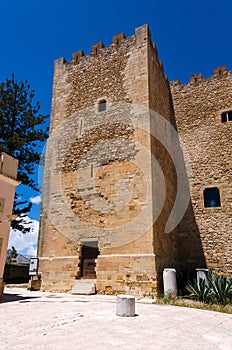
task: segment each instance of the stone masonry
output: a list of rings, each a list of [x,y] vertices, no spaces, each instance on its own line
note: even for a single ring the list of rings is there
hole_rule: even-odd
[[[209,267],[228,274],[232,272],[231,252],[232,244],[230,239],[231,185],[229,145],[231,141],[231,122],[221,123],[221,113],[232,109],[231,82],[232,74],[223,67],[216,69],[213,77],[204,80],[198,75],[191,77],[191,84],[181,85],[178,80],[169,84],[155,46],[152,42],[148,25],[136,29],[134,35],[128,38],[122,33],[113,37],[112,45],[106,48],[102,42],[92,46],[92,53],[87,55],[80,51],[74,53],[70,63],[61,58],[55,61],[50,137],[47,147],[38,251],[43,290],[60,291],[70,291],[77,279],[83,278],[89,270],[84,271],[87,262],[95,266],[97,292],[111,294],[128,292],[138,296],[153,296],[162,290],[162,272],[164,267],[174,267],[181,271],[194,267]],[[192,196],[187,204],[181,221],[177,220],[178,210],[173,212],[180,187],[178,173],[182,157],[185,161],[189,179],[189,184],[185,188],[183,179],[183,191]],[[204,208],[203,189],[216,186],[220,189],[221,207]],[[84,256],[84,246],[97,246],[97,256]],[[184,159],[182,151],[177,165],[174,159],[180,145],[177,130],[184,148]],[[166,224],[172,218],[178,225],[172,225],[170,233],[166,233]]]
[[[202,78],[201,74],[192,75],[188,84],[180,85],[180,81],[175,81],[171,83],[172,96],[174,104],[176,121],[179,134],[184,146],[186,153],[186,161],[191,165],[191,172],[189,172],[189,176],[191,192],[191,197],[195,220],[195,225],[190,224],[192,213],[189,211],[179,226],[179,234],[184,242],[180,247],[181,253],[185,261],[192,258],[185,254],[188,237],[198,230],[205,259],[208,268],[227,275],[232,275],[232,227],[231,223],[232,211],[232,190],[231,157],[230,152],[232,136],[232,120],[222,123],[221,116],[223,112],[232,110],[232,71],[227,72],[225,66],[214,69],[214,75],[208,78]],[[220,191],[221,207],[204,207],[204,203],[203,192],[205,188],[211,188],[216,186]]]

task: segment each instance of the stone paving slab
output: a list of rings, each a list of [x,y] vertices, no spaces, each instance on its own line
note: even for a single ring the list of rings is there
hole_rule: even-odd
[[[148,303],[144,300],[136,303],[136,317],[122,317],[116,316],[116,297],[96,295],[87,296],[73,295],[62,293],[32,292],[22,288],[5,288],[4,298],[0,304],[0,350],[15,350],[36,350],[41,349],[64,350],[68,349],[79,350],[91,349],[98,350],[107,350],[116,349],[125,350],[140,349],[179,350],[206,349],[212,350],[217,349],[232,350],[232,315],[225,314],[209,311],[162,305],[155,305]]]

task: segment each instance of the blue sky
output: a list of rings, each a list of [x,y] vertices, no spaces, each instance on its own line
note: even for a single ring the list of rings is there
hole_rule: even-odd
[[[183,1],[147,0],[140,1],[120,0],[113,2],[102,0],[79,1],[71,0],[42,0],[38,1],[24,0],[0,0],[1,45],[0,64],[0,80],[3,80],[13,72],[18,80],[28,80],[36,93],[36,98],[41,104],[43,114],[50,114],[53,71],[53,61],[62,56],[71,61],[72,52],[82,49],[86,54],[90,53],[92,44],[103,41],[106,46],[111,44],[112,36],[124,31],[127,37],[133,35],[135,28],[148,22],[152,33],[153,40],[157,45],[160,58],[163,62],[166,74],[170,80],[180,79],[182,83],[188,82],[190,74],[202,72],[204,78],[211,75],[214,67],[226,64],[228,70],[232,70],[231,22],[232,2],[228,0]],[[39,220],[39,205],[35,203],[29,217]],[[27,191],[24,187],[23,190],[28,197],[35,197],[37,193]]]

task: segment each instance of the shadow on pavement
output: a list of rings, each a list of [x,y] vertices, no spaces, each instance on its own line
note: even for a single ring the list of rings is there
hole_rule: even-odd
[[[4,293],[0,300],[0,303],[14,302],[18,301],[23,302],[30,302],[30,299],[36,299],[40,298],[40,296],[36,297],[36,296],[31,297],[29,296],[25,297],[18,294],[12,294]]]

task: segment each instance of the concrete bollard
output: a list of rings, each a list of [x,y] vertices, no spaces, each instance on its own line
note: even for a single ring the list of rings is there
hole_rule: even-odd
[[[116,315],[126,317],[131,317],[135,316],[135,297],[130,295],[125,295],[121,294],[123,295],[117,295],[116,310]]]
[[[200,279],[207,281],[206,282],[207,284],[208,270],[209,269],[202,268],[198,268],[196,269],[197,275],[197,282],[199,285]]]
[[[169,294],[173,295],[177,295],[177,289],[176,274],[176,270],[173,268],[165,268],[163,272],[163,279],[164,291],[164,295],[169,295]]]

